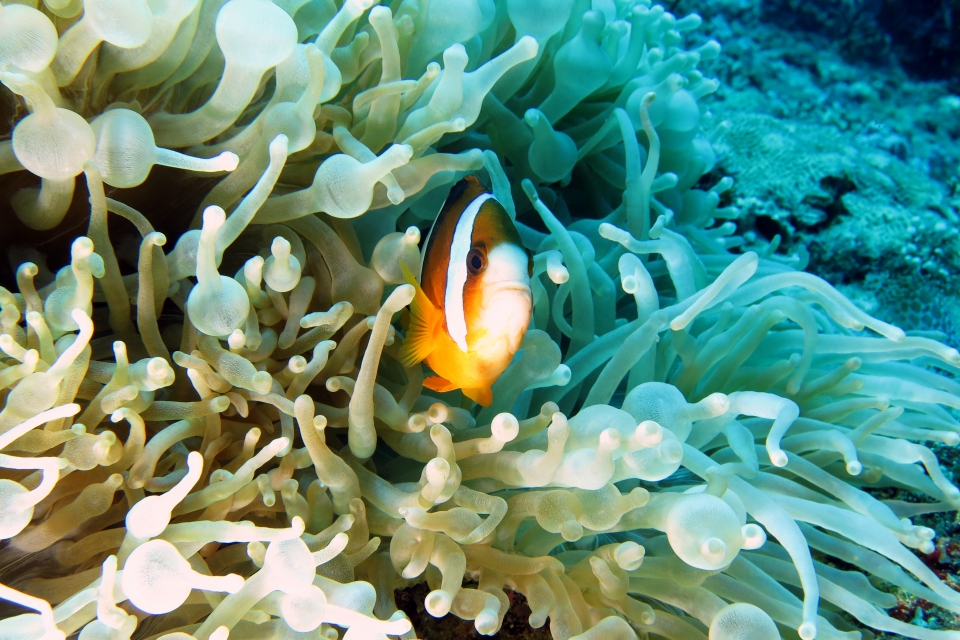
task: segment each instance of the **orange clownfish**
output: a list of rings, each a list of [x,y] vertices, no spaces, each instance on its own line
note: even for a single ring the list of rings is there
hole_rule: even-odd
[[[517,351],[531,319],[532,307],[531,281],[534,260],[522,245],[518,231],[505,209],[475,176],[468,176],[453,187],[434,224],[426,243],[420,284],[403,262],[401,267],[408,282],[416,287],[416,294],[410,306],[410,319],[405,340],[400,352],[401,362],[408,367],[424,360],[437,375],[424,379],[424,386],[440,393],[460,388],[466,396],[484,406],[492,402],[491,384],[503,373]]]

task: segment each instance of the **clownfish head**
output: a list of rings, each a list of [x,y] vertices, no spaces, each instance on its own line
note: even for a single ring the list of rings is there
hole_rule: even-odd
[[[481,241],[472,247],[466,258],[467,279],[464,287],[463,308],[466,329],[462,343],[455,338],[461,348],[465,345],[472,351],[481,351],[491,349],[504,349],[511,355],[517,351],[527,328],[532,311],[532,297],[530,279],[530,257],[522,247],[509,242],[487,242]]]

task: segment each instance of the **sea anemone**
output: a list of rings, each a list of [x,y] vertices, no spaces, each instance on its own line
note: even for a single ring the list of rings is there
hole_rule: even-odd
[[[960,597],[911,551],[932,552],[936,533],[909,518],[960,507],[960,495],[924,442],[960,443],[958,351],[868,316],[822,279],[803,272],[805,253],[741,252],[736,208],[719,206],[734,180],[716,175],[710,139],[719,129],[702,102],[718,85],[696,68],[721,50],[715,41],[683,48],[700,17],[677,17],[647,0],[398,0],[378,7],[368,0],[48,0],[0,7],[0,79],[30,110],[0,147],[0,172],[30,171],[42,182],[14,193],[10,203],[23,225],[41,231],[61,226],[82,173],[91,205],[86,235],[72,239],[69,264],[44,280],[45,266],[27,261],[16,270],[17,294],[0,287],[0,539],[1,597],[32,611],[0,620],[3,640],[103,639],[412,638],[417,632],[395,602],[395,590],[426,581],[426,612],[472,620],[479,634],[496,634],[510,605],[507,589],[526,596],[532,627],[547,625],[556,640],[655,637],[678,639],[857,638],[865,627],[924,640],[959,636],[890,618],[895,588],[960,613]],[[414,288],[403,281],[399,263],[420,267],[420,242],[453,183],[477,173],[511,216],[533,258],[533,317],[518,354],[493,387],[493,403],[481,408],[455,392],[425,391],[423,365],[404,367],[398,357]],[[195,210],[191,229],[170,240],[155,229],[169,213],[160,205],[143,213],[123,203],[124,191],[149,180],[154,164],[220,177]],[[890,486],[923,494],[927,501],[879,500],[871,490]],[[140,241],[120,242],[116,228],[132,224]]]

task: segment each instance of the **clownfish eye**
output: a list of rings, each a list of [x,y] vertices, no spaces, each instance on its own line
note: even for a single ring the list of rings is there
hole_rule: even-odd
[[[486,259],[483,253],[477,249],[472,249],[467,256],[467,263],[468,271],[473,275],[477,275],[485,269],[486,265]]]

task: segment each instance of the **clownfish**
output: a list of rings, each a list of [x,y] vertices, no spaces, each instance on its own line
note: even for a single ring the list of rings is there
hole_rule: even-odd
[[[432,228],[426,243],[420,282],[416,280],[409,268],[401,262],[401,269],[407,282],[415,287],[406,337],[400,352],[400,362],[407,367],[424,361],[437,375],[425,378],[423,385],[439,393],[461,388],[465,396],[486,407],[492,402],[491,384],[503,373],[517,351],[530,322],[532,311],[531,279],[533,271],[533,257],[522,245],[518,231],[505,209],[475,176],[468,176],[452,188]]]

